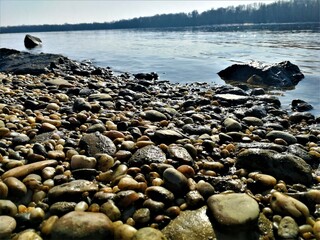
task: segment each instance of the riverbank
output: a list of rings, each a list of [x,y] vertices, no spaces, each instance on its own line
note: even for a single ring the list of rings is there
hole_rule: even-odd
[[[278,98],[265,94],[263,89],[244,90],[227,85],[217,86],[202,83],[176,84],[158,80],[156,74],[133,75],[128,73],[116,75],[108,68],[95,67],[88,63],[76,62],[56,54],[48,63],[24,66],[24,71],[19,73],[19,67],[12,73],[0,73],[0,155],[0,190],[0,238],[67,239],[219,239],[277,239],[286,238],[319,239],[320,174],[318,168],[320,157],[320,138],[319,119],[307,112],[288,113],[282,109]]]

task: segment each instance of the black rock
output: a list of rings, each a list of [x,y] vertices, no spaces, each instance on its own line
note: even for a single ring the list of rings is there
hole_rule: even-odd
[[[40,38],[27,34],[25,37],[24,42],[25,47],[29,49],[33,48],[42,44],[42,42]]]
[[[284,61],[276,64],[270,65],[265,65],[258,62],[254,62],[247,64],[235,64],[217,73],[224,81],[246,82],[253,85],[272,86],[281,88],[292,87],[298,84],[298,82],[304,78],[304,76],[301,72],[299,68],[295,65],[288,61]]]
[[[313,109],[312,105],[308,103],[303,100],[298,99],[294,99],[293,101],[292,99],[291,107],[292,105],[292,110],[300,112],[303,112],[308,111]]]

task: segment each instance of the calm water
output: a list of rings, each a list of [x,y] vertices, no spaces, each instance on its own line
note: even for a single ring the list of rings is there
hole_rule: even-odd
[[[216,73],[234,63],[244,63],[254,60],[269,63],[275,63],[288,60],[299,66],[305,77],[293,90],[279,93],[283,108],[290,109],[291,99],[300,98],[314,105],[313,115],[320,116],[320,35],[319,24],[306,24],[302,25],[292,24],[277,25],[255,25],[209,26],[195,28],[132,30],[85,31],[71,32],[56,32],[34,33],[34,35],[40,37],[44,43],[41,48],[36,48],[31,52],[40,52],[62,54],[72,59],[79,60],[90,60],[95,64],[103,67],[110,66],[114,71],[135,73],[157,71],[162,80],[169,80],[173,82],[187,83],[197,81],[218,84],[225,84]],[[23,44],[25,33],[19,34],[0,34],[0,47],[12,48],[26,51]]]

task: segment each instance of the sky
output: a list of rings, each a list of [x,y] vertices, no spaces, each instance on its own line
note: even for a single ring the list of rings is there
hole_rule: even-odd
[[[209,0],[205,1],[199,0],[146,0],[142,1],[132,0],[0,0],[0,26],[35,25],[52,24],[106,22],[109,22],[124,19],[130,19],[135,17],[148,16],[152,16],[157,14],[186,12],[187,13],[196,10],[200,12],[214,8],[251,4],[257,2],[271,3],[276,0],[240,0],[236,1],[222,0]]]

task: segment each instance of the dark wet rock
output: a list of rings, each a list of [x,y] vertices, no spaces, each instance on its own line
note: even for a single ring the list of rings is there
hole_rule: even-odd
[[[284,140],[289,144],[293,144],[297,142],[297,140],[292,134],[282,131],[272,130],[274,131],[269,132],[266,136],[270,141],[274,141],[275,139],[280,138]]]
[[[97,94],[92,94],[88,97],[88,101],[107,101],[112,100],[112,98],[109,94],[103,93],[95,93]]]
[[[134,74],[135,78],[138,79],[153,80],[157,80],[158,78],[158,74],[154,72],[150,72],[152,73],[142,73]]]
[[[166,143],[173,143],[177,141],[178,139],[182,139],[184,137],[181,133],[174,130],[168,129],[161,129],[163,130],[159,130],[155,131],[153,138],[157,141],[163,142]]]
[[[72,239],[84,240],[93,239],[102,240],[109,239],[113,239],[113,227],[112,222],[104,213],[87,212],[73,211],[63,216],[54,224],[51,236],[51,240]]]
[[[78,112],[82,111],[84,110],[89,111],[91,110],[91,106],[90,103],[86,102],[83,98],[77,98],[74,102],[73,107],[73,111]]]
[[[291,104],[292,108],[294,111],[303,112],[308,111],[313,109],[312,105],[302,100],[298,99],[294,99]]]
[[[245,143],[239,142],[241,143],[236,143],[236,145],[237,149],[241,150],[242,149],[254,148],[259,149],[266,149],[273,150],[279,152],[283,152],[287,151],[288,147],[281,145],[273,143],[255,142],[249,143]]]
[[[63,56],[59,55],[51,54],[33,54],[25,52],[21,52],[16,50],[1,48],[0,51],[0,71],[7,72],[11,72],[17,74],[33,74],[38,75],[49,72],[48,68],[51,62],[58,61],[59,58]]]
[[[94,192],[98,191],[98,186],[95,182],[91,182],[86,180],[75,180],[70,182],[55,186],[49,190],[48,195],[49,201],[52,202],[63,201],[63,200],[67,201],[72,200],[78,201],[81,197],[84,192]]]
[[[189,210],[181,212],[181,214],[167,225],[163,230],[162,228],[162,232],[168,239],[177,240],[186,240],[184,239],[193,240],[200,240],[215,239],[215,231],[213,226],[211,222],[206,213],[208,207],[204,206],[196,210]]]
[[[137,150],[128,161],[128,164],[131,166],[140,166],[144,164],[158,163],[162,163],[166,160],[166,156],[165,154],[159,147],[151,145],[147,145],[149,146],[146,146]]]
[[[88,154],[88,155],[93,157],[97,154],[101,153],[105,153],[111,155],[115,154],[116,150],[117,150],[115,145],[110,138],[107,137],[103,135],[99,132],[95,132],[95,133],[84,134],[80,141],[80,146],[81,146],[85,149]]]
[[[288,61],[284,61],[276,64],[270,65],[265,65],[261,63],[257,62],[253,62],[248,64],[235,64],[219,72],[218,75],[224,80],[228,82],[229,81],[246,82],[250,81],[250,78],[255,75],[255,81],[249,83],[256,85],[264,85],[278,87],[291,87],[297,85],[299,81],[303,79],[304,77],[299,68],[295,65]]]
[[[226,85],[221,85],[223,86],[219,86],[216,90],[216,93],[219,94],[228,94],[244,96],[248,96],[248,93],[247,93],[242,89],[236,86]]]
[[[248,195],[243,193],[223,193],[214,195],[208,198],[207,203],[211,216],[218,225],[223,229],[227,231],[231,230],[236,232],[240,230],[250,230],[256,223],[258,219],[260,210],[257,202],[252,198]]]
[[[252,88],[251,95],[255,96],[262,95],[266,94],[265,93],[265,90],[262,88],[254,88],[253,90]]]
[[[177,170],[173,168],[167,168],[163,173],[164,184],[166,188],[173,192],[174,194],[178,194],[177,195],[186,193],[188,190],[188,180],[182,173]]]
[[[166,204],[168,204],[172,203],[174,199],[174,195],[172,192],[165,188],[160,186],[151,186],[146,189],[145,193],[147,197],[155,201],[162,202]]]
[[[64,202],[57,202],[51,205],[49,210],[51,215],[55,215],[60,216],[64,215],[74,210],[76,206],[76,202],[68,202],[62,201]]]
[[[281,179],[289,183],[300,183],[308,185],[312,184],[312,170],[309,164],[299,157],[288,153],[282,154],[272,150],[256,149],[247,149],[240,152],[237,157],[236,167],[246,169],[250,171],[260,171],[263,173],[269,174],[279,180]]]
[[[19,134],[12,139],[12,144],[15,145],[20,145],[27,144],[30,140],[30,139],[27,135],[23,134]]]
[[[219,139],[221,143],[230,142],[234,141],[233,140],[233,138],[225,133],[219,133]]]
[[[24,39],[24,44],[26,48],[31,49],[42,44],[42,42],[40,38],[33,36],[29,34],[27,34]]]
[[[185,199],[189,209],[195,209],[200,207],[203,206],[203,205],[205,201],[202,195],[196,190],[191,190],[193,191],[190,191],[186,194]]]
[[[310,164],[313,159],[311,155],[309,153],[304,147],[299,144],[293,144],[288,147],[288,152],[301,158],[305,161]]]
[[[316,119],[314,118],[316,117],[312,114],[308,112],[296,112],[292,113],[289,117],[289,120],[294,123],[298,123],[302,121],[303,120],[307,121],[312,120]]]
[[[247,116],[250,116],[259,118],[263,118],[267,116],[267,112],[265,107],[263,106],[254,106],[250,108],[244,113],[246,117]]]
[[[189,165],[193,164],[193,159],[187,150],[183,147],[182,147],[175,145],[170,145],[168,148],[169,157],[173,159],[173,160],[177,160],[182,164],[189,164]]]
[[[192,135],[201,135],[206,133],[209,134],[211,133],[211,128],[209,126],[203,125],[187,124],[183,126],[182,129],[185,132]]]

